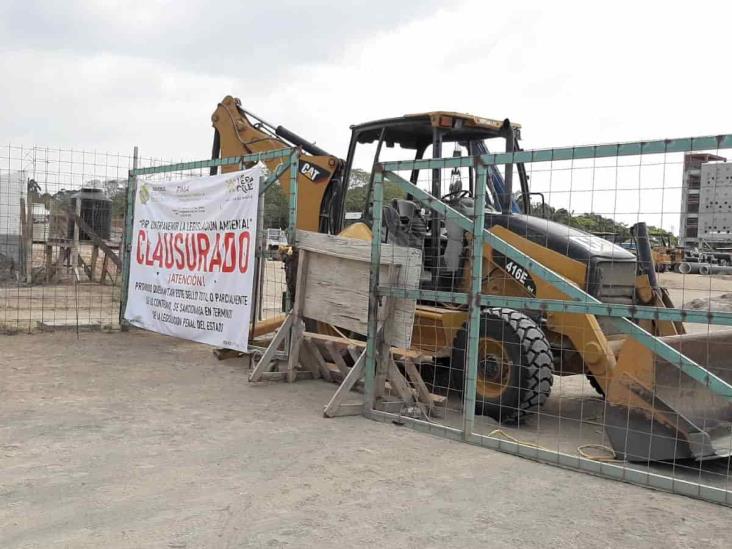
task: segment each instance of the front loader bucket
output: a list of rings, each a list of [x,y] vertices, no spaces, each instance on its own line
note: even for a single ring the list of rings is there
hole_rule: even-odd
[[[623,344],[607,397],[606,431],[617,456],[630,461],[658,461],[693,458],[701,460],[732,456],[732,403],[729,398],[718,395],[702,383],[691,378],[674,365],[659,357],[635,340],[629,339]],[[658,338],[727,383],[732,383],[732,330],[718,332],[670,336]]]

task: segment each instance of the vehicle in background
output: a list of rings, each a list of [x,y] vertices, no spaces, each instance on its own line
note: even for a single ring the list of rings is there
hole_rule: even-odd
[[[656,272],[678,271],[680,264],[685,261],[686,254],[684,249],[672,242],[670,234],[664,233],[650,234],[652,254]]]
[[[277,250],[280,246],[285,245],[285,247],[288,243],[286,232],[282,229],[276,228],[267,228],[266,231],[266,246],[267,250]]]

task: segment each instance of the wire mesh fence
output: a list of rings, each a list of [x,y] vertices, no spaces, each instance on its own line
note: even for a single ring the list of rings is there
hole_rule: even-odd
[[[396,358],[404,376],[415,362],[432,399],[428,406],[391,409],[378,385],[380,339],[375,324],[368,338],[374,349],[369,361],[373,418],[403,421],[422,429],[546,461],[728,504],[732,503],[732,362],[727,358],[732,347],[732,275],[727,254],[731,248],[727,168],[723,157],[732,139],[723,137],[490,154],[456,138],[454,158],[404,161],[375,161],[372,261],[381,261],[381,242],[419,248],[423,254],[420,290],[411,290],[379,278],[372,268],[372,290],[383,299],[412,298],[417,302],[409,361]],[[402,191],[401,199],[382,200],[389,185]]]
[[[365,384],[367,415],[540,460],[731,505],[732,407],[732,365],[727,357],[732,323],[732,199],[727,195],[732,176],[724,159],[732,144],[730,136],[520,152],[513,141],[507,153],[489,154],[493,145],[446,133],[432,147],[433,158],[389,159],[376,148],[372,172],[359,171],[358,193],[365,205],[348,205],[372,230],[369,334],[366,343]],[[0,173],[0,325],[3,331],[27,331],[77,325],[116,326],[124,296],[125,233],[129,242],[131,215],[129,199],[137,185],[203,176],[215,169],[235,170],[247,158],[174,164],[129,156],[8,146]],[[262,348],[290,308],[298,252],[292,249],[297,218],[297,151],[258,154],[270,162],[271,181],[290,179],[285,193],[277,182],[261,190],[252,327],[253,348]],[[312,322],[306,329],[346,342],[332,357],[343,378],[359,361],[352,351],[364,342],[349,331]],[[390,346],[390,300],[415,301],[415,313],[396,332],[412,334],[408,345]],[[416,275],[404,285],[383,261]],[[444,144],[455,146],[452,158],[441,158]]]
[[[74,326],[112,327],[118,323],[119,291],[119,246],[122,237],[127,173],[133,162],[132,154],[118,154],[34,146],[30,147],[8,145],[0,149],[0,332],[28,332]],[[75,214],[87,225],[79,230]]]
[[[119,327],[119,308],[122,289],[120,247],[122,243],[127,202],[128,175],[129,169],[171,164],[171,160],[137,156],[132,150],[125,154],[38,146],[17,146],[11,144],[0,148],[0,333],[30,332],[69,328],[113,329]]]

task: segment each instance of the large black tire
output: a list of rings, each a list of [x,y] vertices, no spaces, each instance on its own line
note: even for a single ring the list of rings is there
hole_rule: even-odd
[[[488,396],[480,394],[480,383],[476,396],[475,413],[481,415],[486,415],[504,423],[515,423],[526,413],[543,405],[549,396],[553,382],[552,355],[549,343],[539,326],[529,317],[518,311],[505,308],[490,308],[483,311],[481,317],[480,336],[481,340],[500,342],[510,363],[503,366],[509,370],[503,373],[507,377],[506,382],[498,395]],[[464,373],[468,334],[468,328],[466,324],[457,334],[453,343],[451,362],[450,388],[462,394],[464,383]],[[491,365],[490,361],[479,356],[478,375]]]

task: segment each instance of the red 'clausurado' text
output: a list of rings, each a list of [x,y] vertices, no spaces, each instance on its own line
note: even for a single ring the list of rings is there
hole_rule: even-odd
[[[150,233],[144,229],[139,229],[136,251],[136,260],[138,264],[163,268],[201,272],[214,272],[231,273],[237,271],[241,273],[248,272],[250,231],[214,233]]]

